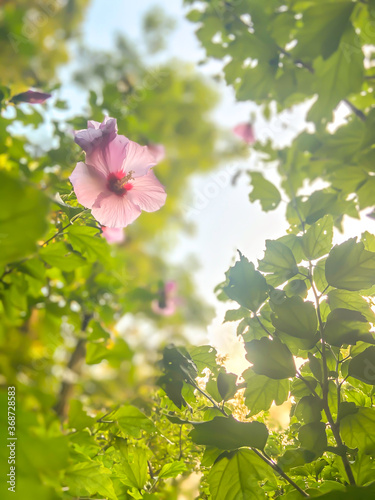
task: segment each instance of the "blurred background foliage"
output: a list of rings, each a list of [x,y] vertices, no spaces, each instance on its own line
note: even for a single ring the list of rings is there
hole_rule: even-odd
[[[108,485],[108,468],[95,462],[94,469],[84,468],[105,446],[100,433],[96,436],[83,429],[95,420],[82,409],[82,404],[95,415],[116,404],[133,403],[149,415],[154,404],[152,398],[157,351],[163,344],[180,339],[206,323],[213,313],[194,289],[191,271],[197,263],[187,262],[172,267],[168,261],[168,249],[179,231],[195,229],[183,223],[181,216],[188,198],[189,176],[214,169],[221,160],[243,155],[245,150],[216,127],[210,115],[219,99],[211,83],[196,74],[193,68],[174,61],[153,68],[144,63],[136,47],[123,37],[118,38],[115,50],[110,53],[93,52],[80,42],[80,24],[90,2],[71,0],[54,2],[34,1],[2,2],[0,8],[1,74],[0,161],[0,230],[4,252],[0,261],[0,386],[16,385],[18,399],[17,428],[22,437],[19,447],[17,498],[56,499],[98,493],[109,498],[129,498],[123,483],[118,480]],[[126,229],[125,243],[111,247],[101,235],[98,223],[78,205],[68,177],[83,154],[73,141],[72,130],[86,127],[87,119],[102,121],[104,113],[117,118],[119,132],[142,144],[163,144],[167,156],[154,170],[168,192],[167,204],[159,212],[142,215],[134,225]],[[173,21],[156,8],[145,17],[146,44],[152,54],[164,47],[166,34],[173,28]],[[158,299],[158,289],[168,280],[174,280],[178,287],[179,306],[173,316],[166,318],[152,312],[151,302]],[[181,442],[181,431],[169,429],[165,438],[162,427],[171,425],[163,420],[160,432],[152,438],[150,464],[166,463],[170,454],[175,454],[174,433]],[[79,110],[62,98],[59,72],[73,54],[77,69],[72,77],[74,89],[81,88]],[[10,104],[10,97],[31,87],[51,92],[53,97],[44,105]],[[82,462],[82,477],[100,478],[101,487],[84,486],[71,471],[70,491],[61,492],[66,466]],[[168,483],[157,498],[176,498],[177,488]],[[115,328],[120,319],[123,327]],[[73,71],[69,64],[64,71]]]

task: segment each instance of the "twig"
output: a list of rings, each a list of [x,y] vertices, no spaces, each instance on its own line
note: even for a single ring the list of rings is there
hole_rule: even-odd
[[[357,117],[363,121],[366,121],[366,115],[359,109],[355,106],[349,101],[347,99],[343,99],[343,101],[351,110]]]
[[[63,381],[60,390],[57,402],[54,408],[61,420],[65,420],[67,416],[69,407],[69,402],[73,392],[74,384],[70,381]],[[86,339],[79,339],[68,363],[67,368],[77,374],[80,373],[82,362],[85,356],[86,350]],[[82,321],[81,330],[83,333],[87,328],[88,324],[92,317],[92,314],[85,314]]]

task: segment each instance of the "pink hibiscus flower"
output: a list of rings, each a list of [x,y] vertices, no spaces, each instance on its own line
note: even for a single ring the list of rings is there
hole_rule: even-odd
[[[239,137],[245,142],[248,144],[252,144],[254,143],[256,139],[255,138],[254,131],[251,123],[242,123],[240,124],[239,124],[233,128],[233,133]]]
[[[112,228],[104,226],[100,229],[102,229],[102,234],[109,244],[121,243],[125,241],[125,233],[122,228]]]
[[[177,285],[176,281],[168,281],[158,290],[158,298],[152,301],[151,306],[154,313],[165,316],[170,316],[174,314],[178,305],[179,301],[176,297]]]
[[[70,178],[79,203],[92,211],[92,215],[104,226],[111,228],[122,228],[133,222],[143,211],[152,212],[158,210],[164,205],[166,198],[166,193],[163,185],[159,182],[151,169],[157,162],[146,146],[141,146],[122,135],[117,135],[116,119],[107,118],[101,123],[88,121],[88,129],[77,131],[75,135],[75,140],[86,152],[85,162],[78,162]]]
[[[16,95],[11,98],[11,102],[15,103],[24,102],[32,104],[39,104],[43,103],[52,96],[50,95],[52,94],[29,90],[28,91],[21,93],[20,93]]]

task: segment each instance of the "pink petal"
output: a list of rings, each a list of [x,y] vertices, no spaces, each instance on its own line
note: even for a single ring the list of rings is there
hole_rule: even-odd
[[[86,153],[90,153],[97,148],[105,148],[110,142],[114,140],[117,134],[117,123],[115,119],[109,117],[105,117],[104,121],[101,123],[94,121],[88,121],[88,128],[74,132],[75,141]]]
[[[102,234],[109,244],[120,243],[122,243],[125,239],[125,234],[123,230],[123,228],[113,228],[104,226],[100,229],[102,229]]]
[[[159,144],[149,144],[148,147],[149,150],[154,157],[157,163],[161,162],[165,157],[165,149],[163,145]]]
[[[174,314],[176,310],[176,302],[172,299],[167,299],[165,307],[160,307],[159,303],[160,302],[156,299],[151,302],[151,307],[154,313],[164,316],[170,316]]]
[[[115,173],[123,171],[123,163],[127,153],[127,148],[129,141],[125,136],[117,135],[114,139],[103,147],[100,145],[94,149],[87,152],[86,159],[86,163],[93,166],[104,175],[107,176],[111,173]]]
[[[244,140],[247,144],[251,144],[255,142],[255,137],[252,125],[249,123],[244,123],[236,125],[233,129],[234,134]]]
[[[90,208],[94,205],[95,201],[102,191],[106,189],[106,179],[103,177],[94,169],[82,162],[78,162],[70,177],[78,202],[85,207]]]
[[[101,225],[111,228],[121,228],[125,227],[134,221],[141,213],[141,209],[129,200],[128,193],[124,196],[119,196],[110,192],[104,193],[103,191],[98,197],[92,207],[92,214]]]
[[[167,196],[164,187],[158,180],[151,169],[147,174],[142,177],[139,177],[131,181],[132,189],[126,193],[126,197],[141,209],[148,212],[153,212],[161,208],[164,204]]]
[[[39,104],[43,103],[52,96],[50,95],[52,94],[29,90],[28,91],[21,93],[18,94],[12,97],[11,102],[17,103],[20,102],[24,102],[32,104]]]
[[[177,289],[177,285],[176,281],[167,281],[165,284],[165,291],[167,295],[172,295],[176,293]]]
[[[149,150],[148,146],[141,146],[133,141],[129,141],[129,142],[123,164],[122,169],[124,172],[129,173],[131,170],[133,173],[132,177],[137,178],[146,175],[150,168],[156,165],[157,161],[154,156]]]

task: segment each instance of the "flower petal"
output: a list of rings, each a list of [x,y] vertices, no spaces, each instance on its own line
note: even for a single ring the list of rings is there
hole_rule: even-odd
[[[125,241],[125,233],[122,228],[111,228],[106,226],[102,226],[102,233],[104,238],[106,239],[109,244],[118,243]]]
[[[102,193],[95,202],[92,210],[92,214],[99,223],[110,228],[121,228],[125,227],[134,221],[141,213],[141,209],[130,201],[127,195],[123,196],[119,196],[113,193],[106,194]]]
[[[103,173],[103,175],[108,176],[108,174],[122,171],[122,166],[127,154],[127,146],[129,141],[125,136],[117,135],[112,141],[104,145],[104,148],[100,145],[94,149],[87,152],[86,159],[86,163],[93,166],[99,171]]]
[[[239,137],[245,142],[248,144],[251,144],[255,142],[255,137],[253,128],[251,124],[249,123],[242,123],[240,124],[239,124],[233,128],[233,133]]]
[[[157,163],[161,162],[165,157],[165,149],[163,145],[161,144],[149,144],[148,147],[149,150],[153,156],[154,156]]]
[[[147,174],[142,177],[138,177],[131,182],[133,188],[126,193],[126,197],[141,209],[148,212],[152,212],[161,208],[164,204],[167,196],[164,187],[158,180],[151,169]]]
[[[115,118],[105,117],[104,121],[101,123],[92,120],[88,121],[88,128],[74,132],[75,141],[88,155],[98,148],[104,149],[112,141],[116,138],[117,132],[117,122]]]
[[[146,175],[150,168],[156,165],[157,161],[154,155],[152,154],[147,146],[141,146],[133,141],[129,141],[127,148],[126,155],[122,166],[122,170],[126,173],[133,172],[133,178],[137,178]]]
[[[106,189],[106,180],[95,170],[82,162],[78,162],[69,179],[73,185],[73,186],[78,202],[82,205],[91,209],[95,201],[101,192]]]

